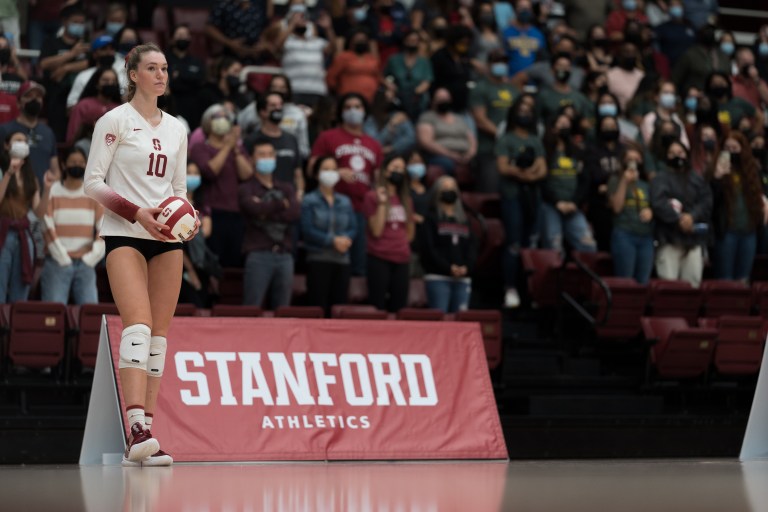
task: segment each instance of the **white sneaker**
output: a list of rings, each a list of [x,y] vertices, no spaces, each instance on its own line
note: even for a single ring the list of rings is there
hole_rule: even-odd
[[[520,298],[518,293],[515,288],[508,288],[506,291],[504,304],[506,308],[516,308],[520,306]]]
[[[174,462],[172,457],[162,450],[158,450],[156,453],[139,461],[131,461],[124,457],[122,461],[122,466],[127,467],[143,467],[145,466],[150,467],[171,466]]]

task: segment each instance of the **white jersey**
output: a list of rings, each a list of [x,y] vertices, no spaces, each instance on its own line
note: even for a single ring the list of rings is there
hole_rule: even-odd
[[[140,224],[131,221],[138,207],[153,208],[170,196],[186,197],[187,134],[182,123],[172,116],[163,112],[160,124],[154,128],[140,115],[130,103],[125,103],[104,114],[96,123],[86,168],[84,182],[86,194],[100,202],[106,208],[100,236],[126,236],[155,240]]]

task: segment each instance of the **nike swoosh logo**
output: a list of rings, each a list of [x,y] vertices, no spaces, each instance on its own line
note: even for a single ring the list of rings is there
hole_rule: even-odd
[[[143,343],[133,343],[132,341],[132,346],[143,345]]]
[[[133,131],[139,131],[143,129],[140,128],[134,128]]]
[[[153,356],[152,357],[160,355],[159,353],[155,354],[150,353],[149,356]]]

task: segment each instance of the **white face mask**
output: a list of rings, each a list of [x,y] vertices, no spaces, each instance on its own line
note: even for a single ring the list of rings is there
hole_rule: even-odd
[[[213,134],[221,136],[227,134],[231,129],[231,123],[228,118],[223,117],[214,118],[211,122],[211,130]]]
[[[319,174],[319,180],[320,184],[327,187],[332,188],[337,184],[340,178],[338,171],[334,170],[321,170]]]
[[[11,157],[15,158],[19,158],[23,159],[28,157],[30,152],[30,148],[27,142],[19,141],[13,141],[9,153]]]

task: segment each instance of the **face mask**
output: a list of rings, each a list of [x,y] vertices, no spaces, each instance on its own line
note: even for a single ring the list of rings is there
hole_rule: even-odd
[[[354,19],[359,22],[361,22],[365,20],[367,16],[367,9],[365,8],[359,8],[361,9],[356,9],[354,12]]]
[[[107,22],[105,28],[106,32],[110,35],[113,36],[119,32],[124,26],[124,24],[120,22]]]
[[[114,55],[103,55],[99,57],[97,61],[98,67],[103,68],[111,68],[114,63],[115,60]]]
[[[566,83],[569,79],[571,75],[571,71],[567,70],[557,70],[555,73],[555,77],[558,82],[562,84]]]
[[[609,92],[609,90],[607,84],[603,84],[605,85],[602,85],[597,88],[597,92],[599,95],[603,95]]]
[[[417,52],[418,50],[418,45],[405,45],[403,48],[406,53],[408,53],[412,54]]]
[[[706,139],[702,141],[702,145],[705,150],[705,151],[710,152],[715,151],[716,141],[712,139]]]
[[[440,114],[447,114],[451,109],[451,103],[449,102],[440,102],[435,104],[435,111]]]
[[[458,193],[454,190],[447,190],[441,192],[440,197],[440,201],[446,204],[453,204],[457,201],[458,197]]]
[[[256,163],[256,171],[261,174],[265,175],[269,175],[273,173],[276,167],[276,159],[259,159]]]
[[[764,148],[757,149],[753,148],[752,151],[754,158],[758,160],[760,163],[764,163],[766,155],[766,149]]]
[[[200,175],[187,175],[186,180],[187,185],[187,189],[189,192],[193,192],[200,187],[202,180]]]
[[[442,26],[438,27],[433,28],[433,34],[435,39],[444,39],[446,35],[447,31],[447,27],[443,27]]]
[[[618,109],[616,105],[610,103],[608,104],[602,104],[598,106],[598,114],[602,117],[617,117]]]
[[[71,37],[76,38],[82,38],[85,33],[85,24],[77,23],[70,23],[67,27],[67,32]]]
[[[733,55],[734,51],[735,51],[735,47],[734,43],[726,41],[720,44],[720,48],[722,52],[729,56]]]
[[[293,31],[295,35],[299,37],[303,37],[306,33],[308,27],[300,25],[295,27]]]
[[[480,15],[479,20],[478,19],[479,24],[484,25],[490,27],[492,27],[495,20],[495,18],[492,14],[488,15],[489,14],[485,14],[481,16]]]
[[[0,65],[6,65],[10,62],[11,54],[10,48],[3,48],[1,49],[0,50]]]
[[[699,37],[702,44],[706,46],[713,46],[716,42],[716,36],[714,28],[708,27],[710,28],[703,29],[700,33]]]
[[[81,166],[71,166],[66,169],[67,174],[73,178],[78,179],[84,178],[83,177],[85,172],[85,168]]]
[[[534,118],[530,115],[517,115],[515,118],[516,125],[526,129],[532,127],[534,123]]]
[[[662,134],[660,138],[660,141],[662,145],[662,147],[667,148],[671,143],[675,141],[676,137],[674,134]]]
[[[15,158],[19,158],[23,159],[28,157],[30,150],[30,148],[27,142],[20,141],[12,142],[11,147],[9,153],[11,157]]]
[[[623,0],[622,5],[625,11],[633,11],[637,9],[637,4],[636,0]]]
[[[601,133],[601,137],[604,142],[616,142],[619,138],[619,131],[617,130],[606,130],[602,132]]]
[[[33,100],[28,102],[23,106],[23,110],[25,114],[31,117],[37,117],[42,109],[42,103],[38,100]]]
[[[671,6],[669,9],[669,13],[672,18],[677,19],[682,19],[684,13],[683,8],[682,6]]]
[[[671,93],[662,93],[660,96],[660,103],[661,107],[668,109],[673,109],[676,105],[676,98],[675,94]]]
[[[409,175],[413,178],[417,179],[421,179],[425,175],[426,171],[426,166],[422,163],[415,163],[407,165],[407,171]]]
[[[497,62],[492,64],[490,69],[491,73],[494,77],[500,78],[504,77],[508,75],[508,67],[507,63],[503,62]]]
[[[100,94],[108,98],[112,98],[119,95],[120,91],[118,84],[110,84],[108,85],[104,85],[99,88]]]
[[[378,7],[378,9],[381,14],[387,16],[391,13],[392,7],[393,6],[387,5],[383,5]]]
[[[356,54],[361,55],[362,55],[368,52],[369,48],[369,44],[366,42],[358,42],[353,45],[353,50]]]
[[[321,170],[319,174],[319,180],[320,184],[324,186],[329,188],[333,188],[338,182],[340,178],[339,173],[335,170]]]
[[[560,138],[564,139],[568,138],[571,134],[571,128],[561,128],[557,130],[557,134]]]
[[[768,43],[764,42],[761,42],[758,47],[758,54],[762,57],[767,57],[768,55]]]
[[[521,24],[526,25],[528,24],[532,21],[533,17],[533,12],[527,9],[523,9],[525,10],[520,10],[517,15],[517,19]]]
[[[725,86],[716,86],[710,88],[711,95],[715,98],[719,99],[727,96],[729,92],[729,87]]]
[[[398,187],[404,182],[404,178],[405,178],[404,174],[400,172],[391,172],[387,179],[388,182],[396,187]]]
[[[272,123],[276,124],[280,124],[283,118],[283,111],[282,109],[278,109],[270,112],[269,113],[269,119]]]
[[[601,39],[594,39],[591,44],[595,47],[600,48],[608,48],[610,44],[608,40],[603,38],[599,38]]]
[[[619,59],[619,67],[627,71],[631,71],[635,68],[636,60],[634,57],[623,57]]]
[[[127,55],[137,44],[136,40],[131,42],[127,42],[121,43],[117,45],[117,51],[123,55]]]
[[[216,135],[221,136],[226,135],[231,129],[231,122],[225,117],[216,117],[211,122],[211,132]]]
[[[230,75],[226,77],[226,81],[227,85],[231,92],[234,92],[239,88],[240,84],[240,78],[237,76],[234,76]]]
[[[732,166],[740,166],[741,162],[741,153],[731,153],[730,156],[730,162]]]
[[[176,49],[182,52],[186,51],[190,46],[191,42],[190,40],[186,39],[180,39],[176,40],[175,45]]]
[[[357,126],[362,124],[365,118],[365,112],[363,109],[351,108],[350,109],[344,110],[342,114],[342,119],[345,123],[353,126]]]
[[[672,157],[667,159],[667,166],[673,169],[680,170],[684,169],[687,165],[687,161],[685,158],[677,156],[678,157]]]
[[[687,97],[685,101],[685,106],[687,110],[694,111],[696,110],[698,102],[698,98],[696,97]]]

